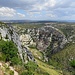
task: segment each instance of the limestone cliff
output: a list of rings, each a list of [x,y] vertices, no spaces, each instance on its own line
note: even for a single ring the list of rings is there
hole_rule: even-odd
[[[53,54],[60,51],[60,50],[64,48],[64,47],[67,42],[67,40],[64,34],[62,33],[64,32],[62,32],[58,29],[51,26],[43,26],[45,27],[38,28],[30,29],[30,32],[28,29],[28,35],[29,33],[34,42],[36,42],[36,45],[37,49],[43,52],[47,52],[45,53],[50,52],[50,54]],[[49,48],[48,50],[46,49]]]
[[[32,54],[27,48],[22,46],[22,44],[20,40],[20,36],[18,35],[16,31],[12,26],[13,25],[7,24],[9,25],[1,24],[0,25],[0,39],[7,41],[12,40],[16,45],[18,49],[19,54],[23,62],[27,62],[28,60],[35,61],[33,56],[32,55]]]

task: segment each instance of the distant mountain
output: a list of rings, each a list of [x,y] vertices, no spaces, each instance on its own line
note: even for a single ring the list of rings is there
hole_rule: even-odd
[[[2,22],[9,23],[43,23],[56,22],[75,22],[75,20],[1,20]]]
[[[2,22],[9,23],[24,23],[33,22],[30,20],[1,20]]]

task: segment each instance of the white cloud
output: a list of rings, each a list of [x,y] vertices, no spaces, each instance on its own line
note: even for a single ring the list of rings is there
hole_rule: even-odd
[[[25,17],[25,15],[17,12],[17,11],[12,8],[6,7],[1,7],[0,10],[0,16],[3,17],[15,17],[16,16],[21,17]]]
[[[47,2],[43,5],[49,7],[54,7],[56,4],[56,0],[50,0],[46,1]]]
[[[57,16],[54,14],[49,13],[51,14],[46,14],[46,16],[53,18]]]
[[[25,17],[25,15],[20,13],[17,13],[19,17]]]
[[[38,10],[36,11],[43,10],[47,10],[54,9],[55,7],[55,9],[59,8],[63,8],[68,7],[66,8],[73,6],[75,6],[75,0],[62,0],[64,1],[60,0],[7,0],[9,1],[4,0],[0,0],[0,6],[3,7],[16,8],[26,10]]]
[[[34,12],[28,11],[26,12],[30,15],[39,14],[41,14],[41,12],[36,12],[38,11]]]
[[[48,10],[54,7],[55,7],[56,3],[56,0],[43,0],[43,2],[39,3],[37,0],[36,3],[31,6],[34,6],[30,9],[28,10],[37,11]]]
[[[3,16],[9,17],[13,17],[16,13],[16,11],[14,9],[6,7],[1,7],[0,10],[0,16],[1,16],[5,17]]]
[[[42,18],[40,19],[44,19],[44,17],[47,17],[45,19],[51,19],[49,18],[53,19],[52,18],[56,19],[54,18],[61,19],[59,18],[64,19],[63,17],[67,17],[65,16],[72,17],[70,16],[75,14],[75,0],[7,0],[9,1],[4,0],[0,0],[0,20],[2,16],[2,18],[7,18],[9,17],[12,18],[13,17],[19,19],[27,19],[25,18],[30,19],[30,17],[32,17],[31,20],[33,18],[34,20],[35,16],[39,19]],[[22,12],[19,11],[23,10],[22,11]],[[66,18],[69,19],[71,18]],[[74,18],[73,16],[72,18]],[[51,11],[53,12],[50,12]],[[47,12],[49,13],[46,13]],[[22,14],[23,13],[25,14]],[[40,16],[41,15],[43,16]]]

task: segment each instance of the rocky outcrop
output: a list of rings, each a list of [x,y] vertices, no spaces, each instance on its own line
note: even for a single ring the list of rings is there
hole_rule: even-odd
[[[36,28],[32,29],[29,33],[34,41],[35,43],[36,41],[36,46],[39,50],[43,52],[47,52],[48,50],[47,49],[48,47],[50,51],[49,51],[52,55],[53,54],[59,51],[64,48],[64,47],[67,42],[67,40],[64,34],[59,30],[58,29],[51,26],[44,26],[44,27],[37,29]]]
[[[28,34],[23,34],[20,36],[20,40],[22,43],[22,45],[28,45],[33,43],[33,41],[30,35]]]
[[[0,39],[2,39],[6,41],[8,40],[12,40],[16,45],[18,49],[19,54],[23,62],[27,62],[25,61],[30,60],[35,61],[33,56],[32,55],[32,54],[27,48],[22,46],[22,44],[20,40],[20,36],[18,35],[16,31],[12,26],[13,25],[0,25]]]

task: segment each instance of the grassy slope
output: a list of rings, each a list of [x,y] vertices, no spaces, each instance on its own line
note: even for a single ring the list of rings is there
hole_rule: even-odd
[[[51,75],[61,75],[63,74],[59,73],[59,71],[55,70],[52,66],[48,65],[37,59],[36,60],[37,62],[39,67],[44,71]]]
[[[75,58],[75,43],[71,43],[67,45],[63,50],[58,53],[56,53],[56,54],[52,56],[52,59],[50,63],[54,66],[58,68],[67,69],[72,66],[70,66],[70,61]],[[65,70],[62,71],[65,72]],[[53,64],[53,62],[54,62],[54,63]],[[55,65],[55,63],[56,63],[56,64]],[[69,72],[69,71],[68,70],[68,72]],[[68,73],[68,75],[69,75],[69,74]]]
[[[62,60],[65,64],[65,61],[69,61],[71,59],[75,58],[75,43],[71,43],[73,44],[69,44],[65,47],[67,48],[65,48],[61,51],[60,52],[55,54],[55,55],[52,56],[52,58],[56,59],[62,63]]]
[[[40,68],[41,69],[45,72],[46,72],[50,75],[62,75],[62,72],[54,69],[54,67],[47,64],[42,61],[41,61],[43,56],[42,53],[41,53],[36,49],[30,49],[34,56],[36,60],[38,65]],[[39,58],[40,58],[40,59],[39,60]]]

